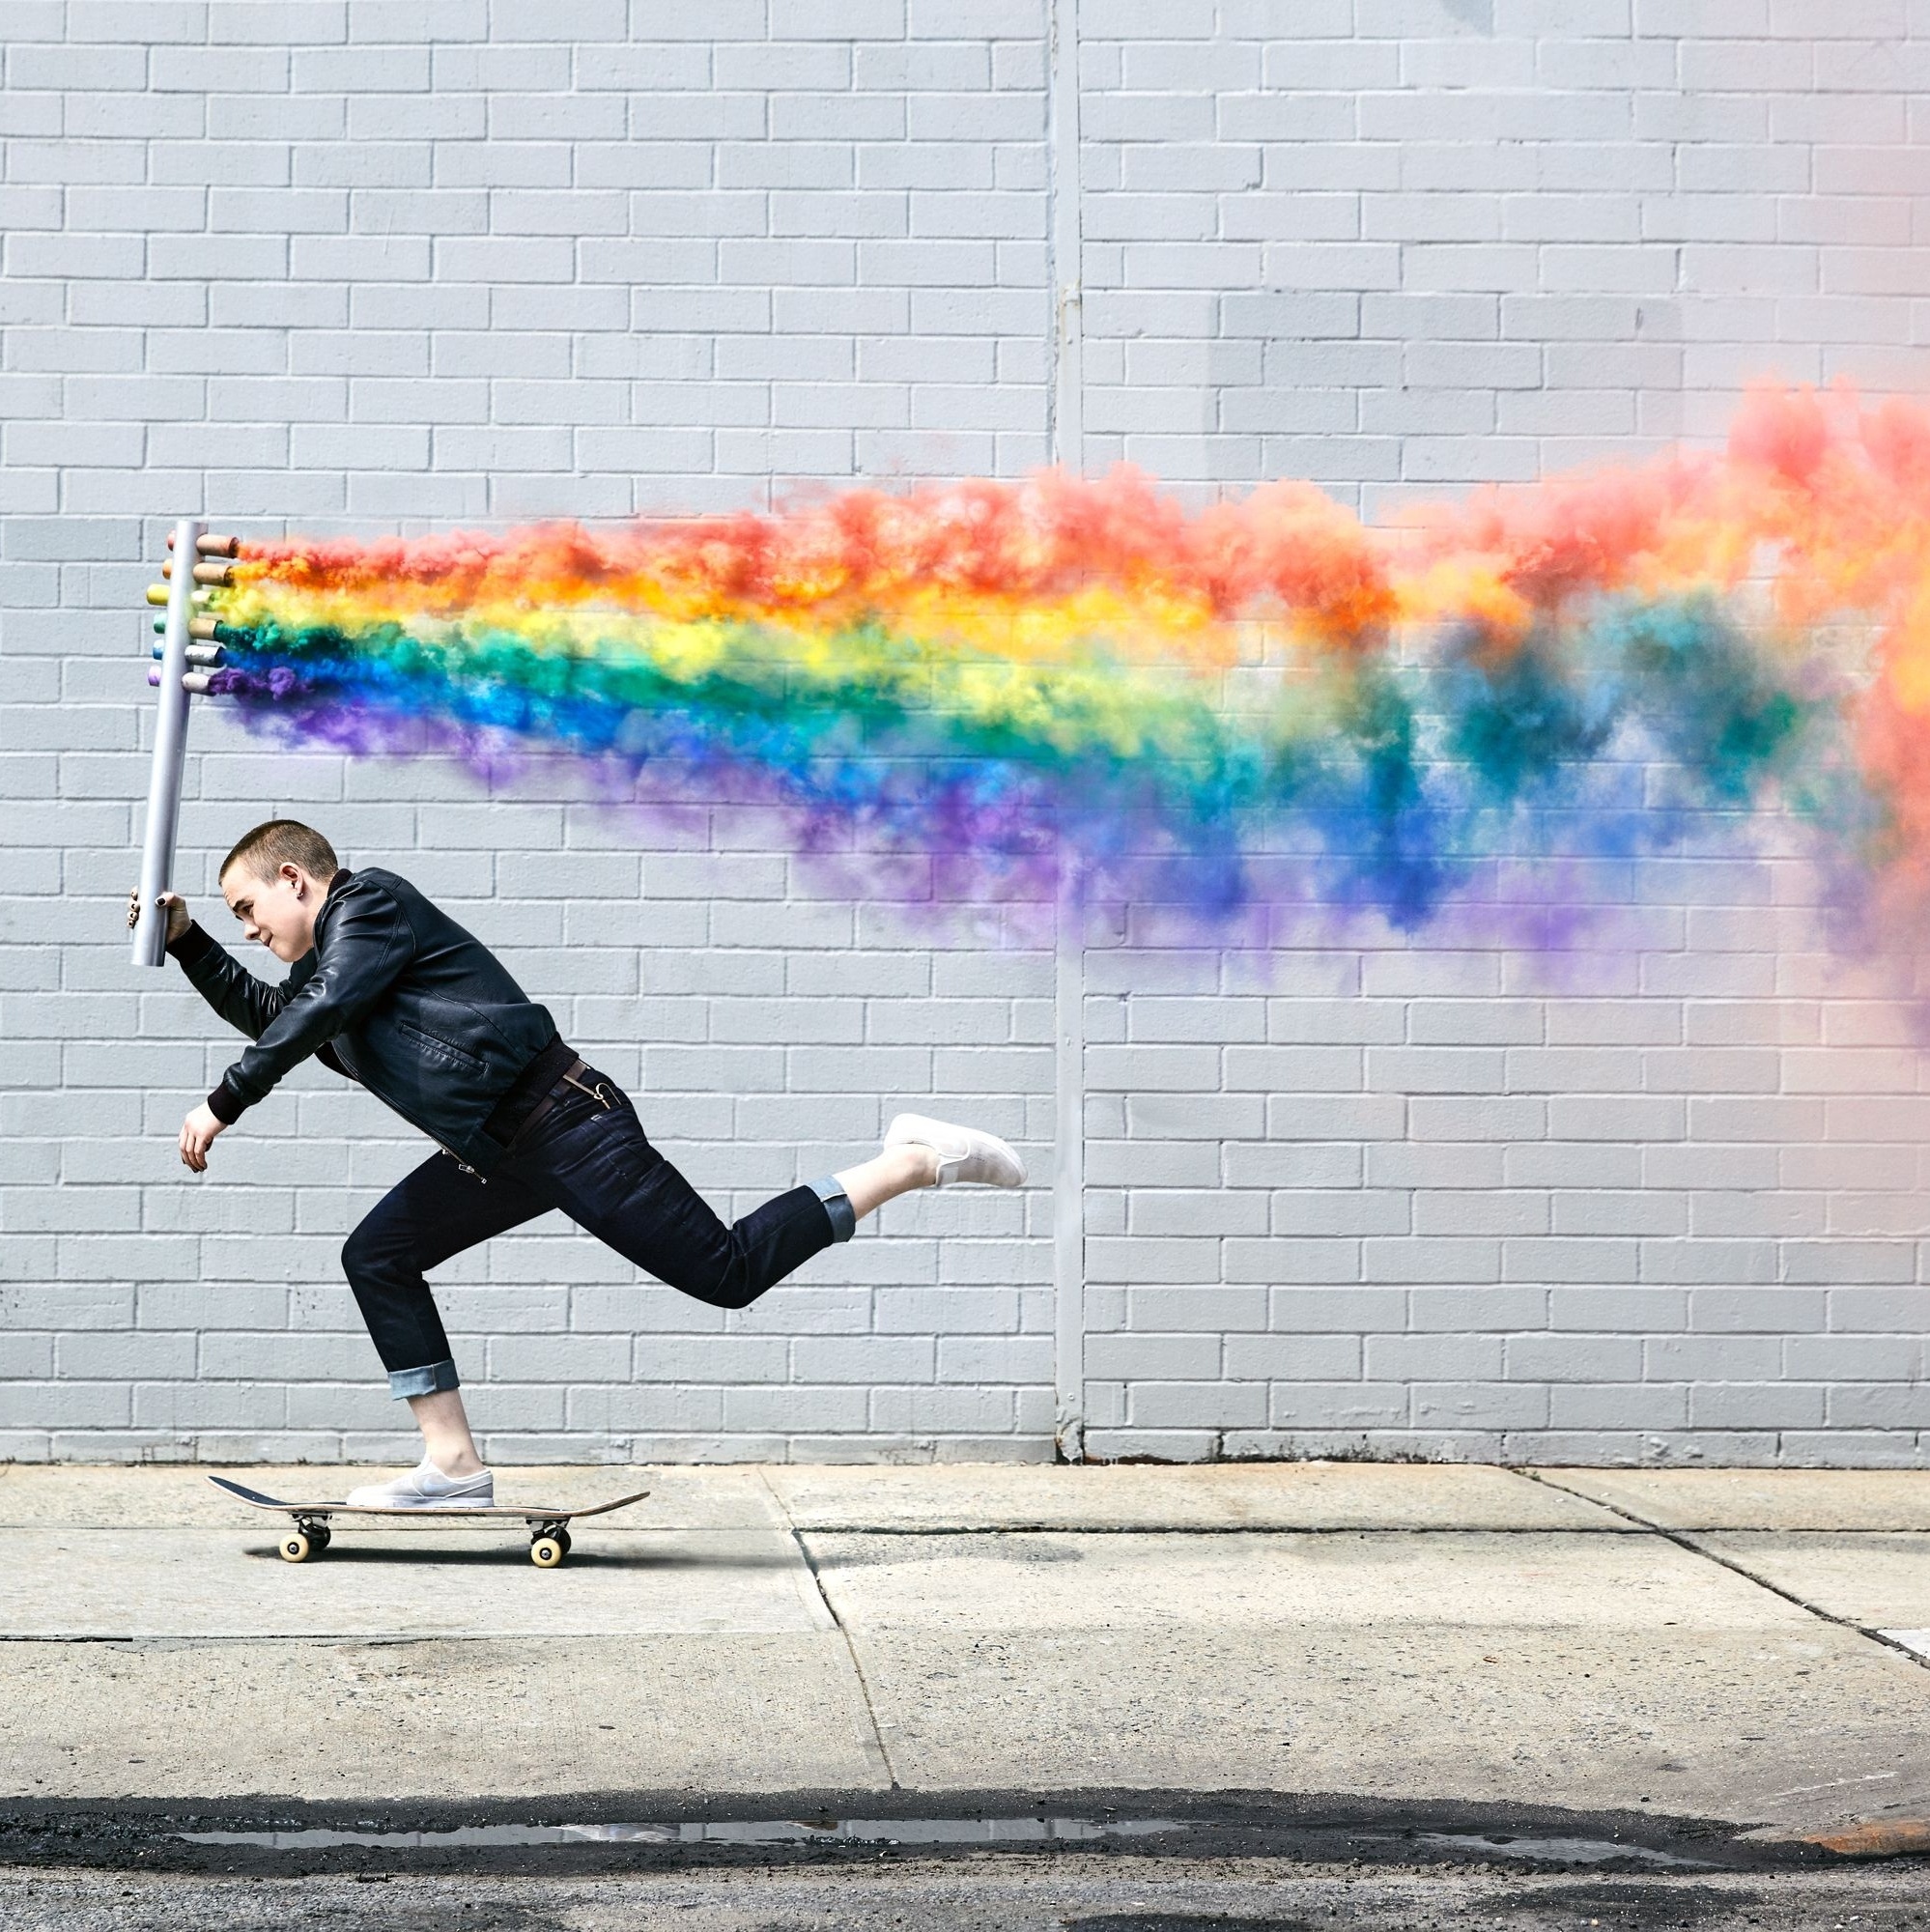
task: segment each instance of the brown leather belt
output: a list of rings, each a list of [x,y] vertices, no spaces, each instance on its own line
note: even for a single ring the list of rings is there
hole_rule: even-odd
[[[555,1084],[560,1074],[576,1061],[576,1050],[554,1035],[517,1074],[507,1091],[499,1098],[483,1124],[482,1133],[500,1149],[513,1139],[527,1114]]]
[[[514,1151],[542,1119],[559,1103],[564,1086],[568,1086],[598,1099],[606,1111],[613,1107],[614,1102],[600,1080],[585,1086],[581,1076],[590,1071],[583,1059],[576,1058],[524,1119],[504,1148],[504,1156]]]

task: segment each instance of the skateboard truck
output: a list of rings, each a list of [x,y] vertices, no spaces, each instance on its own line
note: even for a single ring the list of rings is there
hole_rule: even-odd
[[[538,1568],[553,1568],[560,1565],[570,1550],[571,1542],[566,1520],[545,1519],[531,1520],[530,1559]]]
[[[279,1552],[285,1561],[298,1563],[326,1551],[331,1541],[331,1532],[326,1516],[299,1514],[295,1517],[295,1527],[279,1544]]]

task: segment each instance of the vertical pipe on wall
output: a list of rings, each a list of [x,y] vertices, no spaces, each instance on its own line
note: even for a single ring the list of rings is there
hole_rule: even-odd
[[[1085,1429],[1084,1005],[1083,893],[1075,862],[1064,856],[1055,924],[1055,1132],[1053,1179],[1053,1279],[1055,1293],[1055,1440],[1062,1461],[1083,1461]],[[1051,459],[1075,473],[1083,469],[1083,435],[1078,0],[1046,0],[1049,49],[1047,154],[1052,346],[1048,405]]]
[[[1068,863],[1063,872],[1056,912],[1055,980],[1055,1134],[1053,1177],[1055,1326],[1055,1439],[1061,1461],[1083,1461],[1085,1425],[1084,999],[1083,898],[1076,867]]]
[[[163,648],[156,701],[156,721],[139,889],[139,913],[131,947],[133,964],[157,968],[165,963],[165,921],[154,901],[171,886],[183,776],[189,693],[184,684],[199,540],[207,526],[201,521],[183,519],[175,526]]]
[[[1053,301],[1052,379],[1049,395],[1051,461],[1076,472],[1083,468],[1082,309],[1082,239],[1078,0],[1047,0],[1049,42],[1048,138],[1047,172],[1050,211],[1048,242]]]

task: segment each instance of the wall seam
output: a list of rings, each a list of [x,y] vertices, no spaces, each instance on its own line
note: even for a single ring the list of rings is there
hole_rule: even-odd
[[[1076,867],[1064,853],[1055,919],[1055,1103],[1053,1202],[1055,1440],[1062,1461],[1083,1462],[1085,1424],[1085,1066],[1083,889]],[[1083,438],[1078,0],[1046,0],[1049,67],[1047,163],[1049,274],[1052,292],[1049,445],[1054,465],[1075,474],[1083,471]]]

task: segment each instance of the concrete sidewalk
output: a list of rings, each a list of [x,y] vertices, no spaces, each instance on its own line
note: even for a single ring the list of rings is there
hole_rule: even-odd
[[[515,1469],[499,1477],[504,1501],[576,1502],[650,1487],[636,1510],[582,1524],[563,1570],[533,1569],[519,1528],[377,1532],[343,1526],[327,1555],[298,1568],[274,1556],[279,1520],[233,1504],[192,1468],[0,1467],[0,1791],[29,1801],[520,1799],[638,1792],[1232,1790],[1614,1810],[1811,1833],[1930,1818],[1930,1473],[1537,1471],[1361,1463],[1097,1467]],[[346,1471],[248,1469],[239,1479],[279,1496],[341,1493]]]

